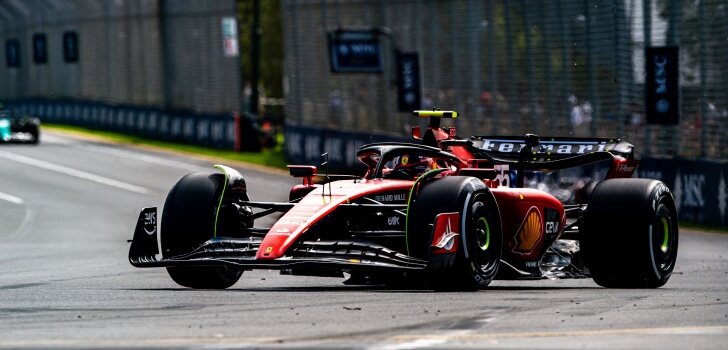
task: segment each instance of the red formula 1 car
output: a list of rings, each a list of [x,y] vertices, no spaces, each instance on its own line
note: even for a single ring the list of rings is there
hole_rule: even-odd
[[[419,111],[414,114],[432,119],[421,139],[419,131],[412,134],[420,143],[380,143],[363,146],[356,155],[367,168],[365,176],[317,176],[316,166],[289,166],[291,175],[302,178],[304,183],[292,187],[288,203],[251,201],[242,174],[222,165],[218,174],[195,173],[184,176],[169,192],[158,229],[156,208],[144,208],[140,214],[128,258],[136,267],[166,267],[173,281],[192,288],[227,288],[236,283],[246,269],[277,269],[286,274],[341,277],[350,273],[349,284],[382,284],[470,290],[484,288],[494,279],[591,278],[604,287],[660,287],[668,281],[675,263],[678,244],[677,214],[671,192],[661,181],[630,178],[638,164],[633,155],[633,145],[620,140],[598,139],[519,137],[473,137],[459,140],[452,129],[440,128],[440,118],[457,117],[455,112]],[[606,179],[599,181],[557,181],[555,186],[544,188],[541,176],[550,176],[564,169],[600,162],[607,165]],[[269,227],[255,227],[262,217],[283,214]],[[158,233],[162,251],[158,259]]]

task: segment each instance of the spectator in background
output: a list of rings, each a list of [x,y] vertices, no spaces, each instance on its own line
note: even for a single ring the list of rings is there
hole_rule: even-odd
[[[570,120],[572,128],[572,133],[576,133],[583,123],[584,119],[582,111],[578,104],[578,100],[574,94],[569,97],[569,102],[571,105]]]
[[[571,105],[570,119],[572,127],[573,133],[576,136],[589,136],[589,127],[592,120],[593,109],[591,103],[587,100],[580,104],[577,97],[574,95],[569,96],[569,101]]]

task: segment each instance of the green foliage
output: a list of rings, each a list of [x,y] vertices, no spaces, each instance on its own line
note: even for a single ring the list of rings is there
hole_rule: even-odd
[[[656,4],[661,17],[668,22],[667,45],[678,45],[681,51],[686,52],[687,66],[698,66],[701,62],[705,64],[709,75],[714,84],[721,87],[726,83],[725,74],[728,70],[728,62],[725,58],[728,53],[728,42],[726,38],[726,18],[728,14],[728,4],[721,1],[696,1],[658,0]],[[697,69],[692,70],[686,69],[681,72],[686,80],[699,81]]]
[[[261,94],[267,97],[279,98],[283,97],[283,41],[281,12],[281,0],[260,0],[260,26],[261,30],[260,75],[260,82]],[[237,0],[240,42],[242,58],[242,67],[246,85],[250,85],[249,77],[251,76],[251,36],[253,17],[253,0]]]

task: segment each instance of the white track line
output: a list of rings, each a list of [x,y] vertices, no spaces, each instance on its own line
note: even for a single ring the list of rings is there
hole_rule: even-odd
[[[84,143],[79,141],[75,142],[65,138],[54,135],[45,134],[48,138],[47,143],[58,144],[71,147],[108,155],[165,166],[191,171],[208,171],[213,167],[202,166],[195,164],[170,159],[143,153],[130,151]]]
[[[206,171],[211,169],[213,167],[204,167],[189,163],[168,159],[156,156],[110,148],[91,145],[77,144],[79,145],[73,145],[73,147],[108,155],[139,161],[181,169],[191,171]]]
[[[17,197],[7,194],[0,192],[0,200],[2,200],[13,203],[18,205],[22,205],[24,202],[21,198]]]
[[[83,179],[118,188],[137,193],[145,194],[150,193],[146,188],[111,179],[98,175],[48,162],[11,153],[3,151],[0,151],[0,157],[28,165],[37,167],[61,173]]]
[[[43,144],[48,144],[48,143],[52,144],[69,145],[73,143],[68,139],[45,133],[42,136],[42,140],[41,140]]]

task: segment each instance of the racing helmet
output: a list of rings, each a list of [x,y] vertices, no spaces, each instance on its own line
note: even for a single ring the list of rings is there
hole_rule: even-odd
[[[403,154],[399,158],[394,167],[391,174],[394,176],[400,175],[402,178],[405,173],[407,178],[414,179],[418,177],[429,170],[437,168],[435,161],[431,157]]]

